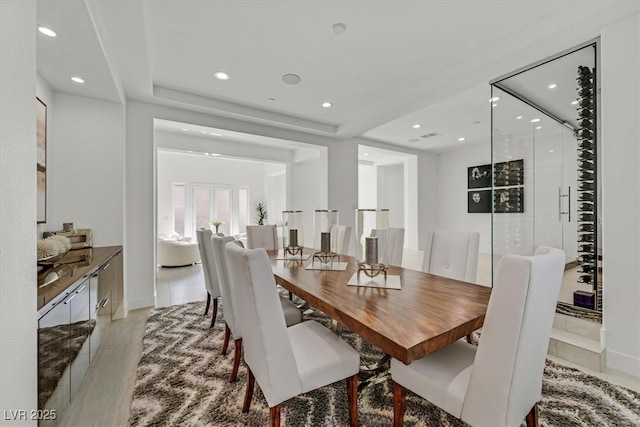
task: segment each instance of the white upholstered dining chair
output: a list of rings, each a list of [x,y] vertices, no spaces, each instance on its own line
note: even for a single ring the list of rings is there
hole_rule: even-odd
[[[499,264],[484,323],[482,337],[477,347],[460,340],[408,365],[392,358],[391,375],[394,382],[394,426],[402,426],[405,407],[405,394],[407,388],[472,426],[519,426],[526,416],[527,427],[537,426],[537,402],[541,399],[542,379],[550,334],[565,263],[564,250],[540,246],[532,256],[505,255]]]
[[[336,245],[335,245],[337,253],[342,254],[348,255],[349,251],[350,240],[352,231],[352,227],[348,225],[342,225],[334,224],[330,227],[329,231],[331,235],[331,240],[336,242]]]
[[[280,411],[281,403],[300,394],[322,387],[340,380],[347,379],[350,421],[353,427],[358,424],[357,403],[357,374],[359,370],[359,356],[357,352],[330,331],[314,321],[308,321],[286,328],[270,262],[264,249],[244,249],[228,242],[225,251],[227,256],[228,272],[237,297],[236,306],[244,314],[238,318],[243,335],[244,357],[249,375],[243,408],[243,412],[249,411],[256,380],[270,408],[270,426],[280,425]]]
[[[404,236],[405,230],[404,228],[391,228],[391,226],[388,230],[388,248],[388,261],[390,265],[401,266],[403,257]]]
[[[217,316],[218,306],[218,299],[221,295],[217,272],[214,260],[212,241],[212,230],[200,229],[196,231],[196,232],[202,264],[202,268],[205,281],[205,286],[208,292],[206,308],[205,309],[205,315],[207,315],[212,299],[213,301],[213,310],[211,322],[211,327],[213,327]]]
[[[259,248],[263,248],[267,250],[275,250],[279,249],[279,246],[277,234],[277,229],[276,225],[247,225],[246,230],[247,248],[252,249]]]
[[[479,240],[480,235],[476,232],[465,232],[434,230],[429,230],[427,233],[424,257],[422,270],[425,272],[458,280],[475,283],[476,281],[478,262]]]
[[[225,334],[221,354],[226,354],[231,334],[234,340],[234,360],[229,382],[233,382],[236,380],[239,366],[241,360],[242,336],[237,318],[244,313],[238,311],[234,296],[234,290],[229,279],[228,267],[226,259],[225,248],[226,244],[230,242],[235,242],[239,247],[243,247],[241,242],[230,236],[224,237],[213,236],[212,239],[214,258],[217,270],[223,304],[223,316],[225,323]],[[285,325],[290,326],[302,322],[302,313],[292,302],[280,296],[280,300],[285,320]]]

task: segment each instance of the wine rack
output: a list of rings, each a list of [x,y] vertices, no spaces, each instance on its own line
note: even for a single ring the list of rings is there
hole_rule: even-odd
[[[595,91],[596,82],[594,70],[581,65],[578,69],[578,99],[579,103],[578,130],[578,224],[578,261],[580,262],[578,283],[592,285],[593,298],[589,298],[587,303],[574,295],[574,304],[597,310],[602,310],[601,286],[598,274],[597,225],[597,170],[596,129],[595,114],[596,110]]]

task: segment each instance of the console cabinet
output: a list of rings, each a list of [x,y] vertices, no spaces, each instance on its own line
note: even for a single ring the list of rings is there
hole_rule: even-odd
[[[47,426],[58,425],[75,396],[91,363],[95,358],[106,335],[115,313],[122,310],[122,290],[123,280],[121,247],[93,248],[90,260],[71,266],[74,273],[38,290],[38,408],[48,414],[55,413],[55,417],[40,421],[38,425]]]

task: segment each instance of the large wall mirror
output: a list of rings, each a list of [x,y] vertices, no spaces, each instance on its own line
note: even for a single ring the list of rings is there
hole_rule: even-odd
[[[533,65],[492,82],[492,150],[494,207],[492,217],[494,260],[507,253],[531,255],[538,246],[544,245],[562,248],[566,254],[566,268],[558,307],[574,314],[585,310],[602,311],[602,255],[599,230],[598,179],[597,107],[596,96],[598,92],[597,65],[597,43],[593,42]]]

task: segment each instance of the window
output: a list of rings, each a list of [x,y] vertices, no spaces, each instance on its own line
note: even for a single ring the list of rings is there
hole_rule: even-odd
[[[249,218],[249,189],[244,187],[210,184],[189,184],[174,184],[173,208],[174,212],[174,223],[176,232],[181,235],[196,236],[195,231],[200,228],[211,229],[215,232],[215,228],[210,224],[214,218],[223,222],[219,227],[218,232],[228,235],[234,235],[245,233]],[[184,196],[190,196],[187,201]]]
[[[175,232],[184,237],[185,229],[185,184],[173,184],[173,200],[174,222],[174,228]]]

